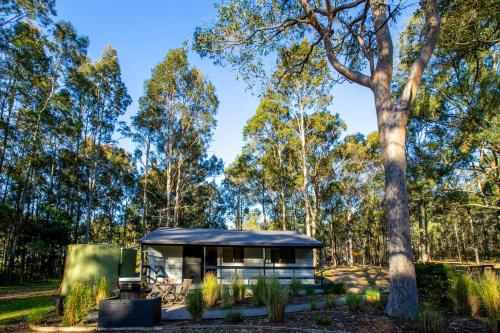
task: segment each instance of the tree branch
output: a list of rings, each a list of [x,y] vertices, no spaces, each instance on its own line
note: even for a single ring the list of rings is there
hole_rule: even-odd
[[[438,41],[440,30],[440,17],[437,8],[436,0],[421,0],[420,4],[421,8],[425,10],[425,20],[428,29],[420,52],[417,58],[412,65],[408,79],[399,102],[400,108],[408,114],[416,96],[417,90],[419,84],[424,70],[429,60]]]

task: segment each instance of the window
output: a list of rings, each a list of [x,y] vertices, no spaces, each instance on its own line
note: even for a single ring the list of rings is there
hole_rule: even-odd
[[[295,248],[288,247],[285,247],[281,248],[271,248],[270,251],[270,262],[273,263],[295,263]]]
[[[223,250],[223,262],[226,263],[243,263],[244,261],[244,248],[242,247],[224,247]]]

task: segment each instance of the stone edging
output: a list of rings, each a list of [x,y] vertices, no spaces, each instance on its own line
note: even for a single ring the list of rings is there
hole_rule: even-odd
[[[29,328],[34,331],[41,332],[79,332],[83,333],[92,332],[96,332],[98,328],[94,327],[74,326],[42,326],[29,324]]]

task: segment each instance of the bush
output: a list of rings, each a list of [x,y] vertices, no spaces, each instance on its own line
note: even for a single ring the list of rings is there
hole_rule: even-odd
[[[225,309],[231,307],[233,304],[233,299],[231,296],[230,290],[229,286],[225,285],[221,285],[219,289],[220,291],[221,307]]]
[[[331,324],[332,320],[333,319],[329,316],[323,315],[319,315],[314,317],[314,320],[317,325],[323,326],[327,326]]]
[[[252,303],[257,306],[261,306],[265,304],[266,282],[266,278],[260,275],[257,278],[255,283],[251,285],[252,297]]]
[[[366,301],[375,307],[378,308],[382,307],[382,291],[378,288],[372,288],[365,291],[365,297]]]
[[[49,311],[50,310],[48,310],[44,308],[35,308],[30,311],[27,316],[27,321],[29,324],[38,325],[45,323],[46,323],[46,317]]]
[[[243,321],[243,319],[242,315],[240,311],[228,311],[225,316],[225,320],[230,323],[239,323]]]
[[[356,293],[350,292],[348,292],[346,296],[346,304],[350,311],[355,312],[356,312],[360,311],[363,307],[364,303],[362,297]]]
[[[416,279],[419,297],[422,303],[429,303],[432,307],[443,308],[448,308],[451,303],[450,302],[449,291],[451,287],[451,282],[456,273],[450,266],[439,263],[416,263],[415,265]]]
[[[311,299],[310,302],[310,308],[312,311],[317,310],[317,301],[318,301],[316,297],[315,297]]]
[[[327,285],[327,292],[330,293],[334,294],[339,295],[345,294],[347,292],[347,288],[345,284],[343,283],[332,283]]]
[[[267,281],[266,290],[266,304],[268,311],[268,320],[271,322],[279,321],[283,321],[285,317],[285,308],[288,298],[288,290],[281,285],[277,279],[273,278]]]
[[[188,294],[186,297],[186,308],[190,314],[194,322],[199,322],[202,320],[203,316],[203,295],[201,291],[197,290]]]
[[[95,304],[95,299],[92,287],[81,283],[74,284],[69,293],[66,297],[64,304],[64,312],[63,321],[64,325],[69,326],[77,324],[82,322],[93,308]]]
[[[325,298],[325,304],[326,308],[334,308],[336,305],[336,301],[334,297],[330,295],[326,295]]]
[[[476,286],[475,288],[475,283],[471,278],[464,274],[458,274],[452,278],[449,296],[453,304],[453,309],[455,313],[465,315],[470,314],[477,315],[479,310],[479,302],[478,298],[475,294]]]
[[[483,306],[489,319],[495,321],[500,321],[500,278],[493,273],[488,272],[478,280],[477,287],[477,292],[480,298],[482,306]]]
[[[440,333],[446,330],[445,320],[441,312],[425,309],[421,311],[417,320],[417,328],[419,332],[424,333]]]
[[[295,277],[293,277],[290,284],[290,292],[292,296],[296,296],[299,295],[301,288],[302,290],[302,285],[301,280]]]
[[[245,296],[246,291],[246,287],[244,284],[243,280],[238,276],[237,276],[233,279],[232,286],[233,298],[235,303],[241,301]]]
[[[313,295],[314,293],[314,288],[310,286],[309,286],[305,288],[307,296],[308,295]]]
[[[204,303],[207,308],[211,308],[215,307],[218,301],[219,295],[219,287],[217,278],[215,274],[210,272],[205,275],[202,286],[202,294]]]
[[[94,286],[95,302],[98,307],[100,302],[100,301],[109,297],[110,291],[109,285],[105,277],[102,277],[102,278],[98,280]]]

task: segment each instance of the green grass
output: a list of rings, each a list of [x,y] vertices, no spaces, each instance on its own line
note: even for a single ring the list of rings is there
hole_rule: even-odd
[[[0,326],[25,320],[28,315],[35,309],[42,309],[47,312],[54,310],[55,301],[53,297],[41,296],[31,297],[15,299],[4,300],[0,300]]]
[[[56,294],[61,282],[58,280],[46,280],[48,281],[43,281],[23,284],[14,286],[0,286],[0,297],[9,296],[15,297],[17,293],[18,294],[23,293],[42,292],[46,292],[54,289]]]

